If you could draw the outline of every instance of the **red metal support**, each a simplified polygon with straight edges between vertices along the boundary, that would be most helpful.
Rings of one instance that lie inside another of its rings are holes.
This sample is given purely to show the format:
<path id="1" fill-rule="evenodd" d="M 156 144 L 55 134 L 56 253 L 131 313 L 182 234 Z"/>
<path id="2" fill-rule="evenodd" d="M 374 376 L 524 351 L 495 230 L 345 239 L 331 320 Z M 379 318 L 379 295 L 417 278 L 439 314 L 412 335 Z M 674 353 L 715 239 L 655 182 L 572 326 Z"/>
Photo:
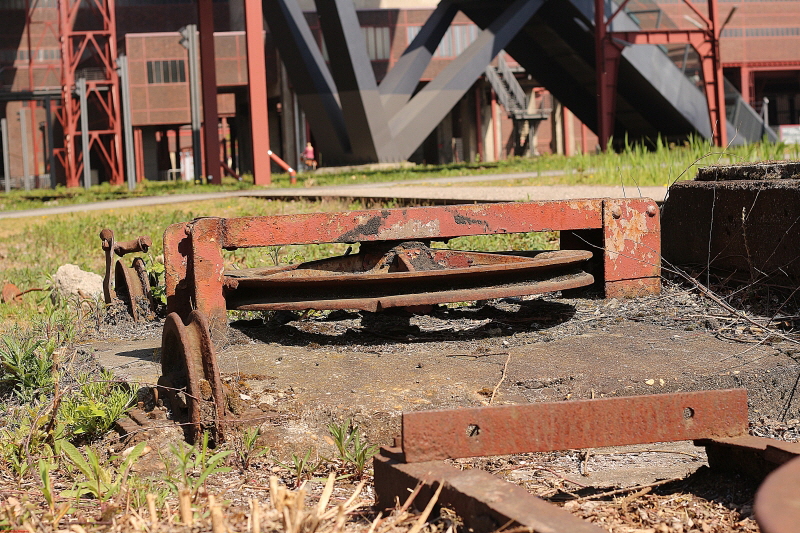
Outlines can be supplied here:
<path id="1" fill-rule="evenodd" d="M 57 155 L 65 169 L 67 187 L 74 187 L 80 185 L 83 168 L 91 163 L 84 160 L 79 146 L 81 116 L 91 114 L 88 139 L 80 139 L 81 143 L 88 143 L 92 154 L 104 176 L 111 184 L 122 184 L 124 179 L 119 92 L 119 77 L 116 69 L 117 45 L 115 9 L 114 0 L 59 0 L 59 31 L 61 38 L 63 105 L 59 118 L 64 130 L 64 148 Z M 82 109 L 75 91 L 78 78 L 86 78 L 88 109 Z M 90 28 L 75 28 L 79 11 L 88 10 L 92 16 L 82 18 L 82 25 L 89 21 L 95 22 Z"/>
<path id="2" fill-rule="evenodd" d="M 198 0 L 197 4 L 198 16 L 198 25 L 201 71 L 201 77 L 203 108 L 203 137 L 205 169 L 205 174 L 209 183 L 218 185 L 222 183 L 222 177 L 224 170 L 221 165 L 218 119 L 217 88 L 215 61 L 214 32 L 213 0 Z"/>
<path id="3" fill-rule="evenodd" d="M 250 109 L 250 121 L 252 145 L 254 182 L 257 185 L 267 185 L 271 184 L 269 125 L 268 120 L 266 64 L 265 60 L 263 16 L 261 0 L 245 0 L 245 23 L 247 52 L 248 86 Z"/>
<path id="4" fill-rule="evenodd" d="M 639 44 L 663 45 L 668 44 L 690 44 L 697 52 L 701 60 L 703 72 L 703 88 L 707 101 L 713 144 L 726 147 L 727 141 L 724 94 L 724 84 L 719 42 L 722 25 L 719 20 L 717 0 L 708 0 L 708 18 L 687 0 L 682 0 L 701 21 L 702 28 L 690 29 L 641 30 L 634 32 L 615 32 L 608 30 L 614 19 L 624 8 L 629 0 L 624 0 L 610 17 L 605 17 L 605 0 L 595 0 L 595 33 L 596 73 L 598 97 L 598 138 L 601 148 L 605 149 L 613 134 L 615 112 L 617 79 L 620 57 L 625 46 Z"/>

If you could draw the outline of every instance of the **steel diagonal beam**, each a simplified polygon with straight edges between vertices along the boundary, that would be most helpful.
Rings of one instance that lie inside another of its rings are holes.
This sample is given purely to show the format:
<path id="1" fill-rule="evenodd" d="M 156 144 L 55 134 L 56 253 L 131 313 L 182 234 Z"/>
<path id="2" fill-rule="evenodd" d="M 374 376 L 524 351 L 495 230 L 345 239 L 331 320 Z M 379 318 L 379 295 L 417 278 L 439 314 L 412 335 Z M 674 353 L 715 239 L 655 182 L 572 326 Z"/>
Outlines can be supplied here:
<path id="1" fill-rule="evenodd" d="M 397 159 L 394 155 L 394 147 L 388 127 L 388 123 L 379 94 L 370 58 L 367 51 L 365 41 L 352 0 L 315 0 L 322 30 L 329 54 L 332 74 L 334 78 L 345 123 L 349 136 L 355 162 L 392 161 Z"/>
<path id="2" fill-rule="evenodd" d="M 401 158 L 408 158 L 420 144 L 420 140 L 426 138 L 479 78 L 493 59 L 517 34 L 544 3 L 544 0 L 517 0 L 481 33 L 476 41 L 454 60 L 390 120 L 390 128 L 394 137 L 396 148 Z"/>
<path id="3" fill-rule="evenodd" d="M 296 0 L 263 0 L 262 4 L 264 13 L 296 93 L 314 133 L 318 151 L 324 154 L 330 159 L 342 157 L 351 152 L 351 146 L 337 92 L 336 87 L 312 33 Z"/>
<path id="4" fill-rule="evenodd" d="M 407 103 L 416 89 L 419 82 L 432 57 L 458 10 L 451 0 L 442 0 L 437 6 L 403 54 L 380 83 L 379 90 L 387 116 L 391 117 Z"/>

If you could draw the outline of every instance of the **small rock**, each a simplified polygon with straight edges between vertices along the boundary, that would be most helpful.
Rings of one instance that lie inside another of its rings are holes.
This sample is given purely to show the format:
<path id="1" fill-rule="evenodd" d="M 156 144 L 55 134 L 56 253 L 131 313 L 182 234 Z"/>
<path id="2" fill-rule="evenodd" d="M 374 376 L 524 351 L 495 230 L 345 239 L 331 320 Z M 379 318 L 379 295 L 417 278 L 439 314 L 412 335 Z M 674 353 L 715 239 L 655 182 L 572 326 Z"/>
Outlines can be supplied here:
<path id="1" fill-rule="evenodd" d="M 655 380 L 653 379 L 649 379 L 645 381 L 645 385 L 646 384 L 651 386 L 655 384 Z"/>
<path id="2" fill-rule="evenodd" d="M 76 265 L 66 264 L 59 267 L 53 278 L 54 294 L 53 298 L 69 298 L 75 296 L 81 298 L 86 297 L 98 299 L 102 297 L 103 293 L 103 278 L 99 275 L 95 273 L 85 271 Z"/>

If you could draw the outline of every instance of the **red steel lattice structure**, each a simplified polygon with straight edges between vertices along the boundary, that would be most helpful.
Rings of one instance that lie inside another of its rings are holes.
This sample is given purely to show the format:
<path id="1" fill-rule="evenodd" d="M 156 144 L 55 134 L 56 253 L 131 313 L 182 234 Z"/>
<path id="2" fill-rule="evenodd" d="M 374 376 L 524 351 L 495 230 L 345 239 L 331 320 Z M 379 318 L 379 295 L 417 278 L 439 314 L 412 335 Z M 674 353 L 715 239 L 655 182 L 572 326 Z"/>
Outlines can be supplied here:
<path id="1" fill-rule="evenodd" d="M 78 139 L 81 135 L 81 120 L 83 114 L 88 120 L 88 139 L 81 139 L 81 143 L 88 142 L 91 153 L 112 184 L 122 184 L 124 177 L 122 153 L 121 118 L 119 95 L 119 78 L 115 64 L 117 53 L 116 24 L 114 0 L 59 0 L 59 25 L 61 38 L 63 105 L 59 115 L 64 132 L 64 148 L 57 152 L 57 157 L 64 168 L 68 187 L 78 186 L 84 173 L 84 166 L 91 163 L 84 160 Z M 86 109 L 81 109 L 80 101 L 76 92 L 77 83 L 80 78 L 86 79 Z M 75 27 L 80 12 L 80 26 Z"/>
<path id="2" fill-rule="evenodd" d="M 614 131 L 614 123 L 617 81 L 620 57 L 625 46 L 632 44 L 666 45 L 671 44 L 689 44 L 696 50 L 701 60 L 704 92 L 707 100 L 713 143 L 717 146 L 726 146 L 727 140 L 723 76 L 719 40 L 723 25 L 719 20 L 717 0 L 707 0 L 707 15 L 702 13 L 688 0 L 681 0 L 701 20 L 696 29 L 667 29 L 641 30 L 633 32 L 616 32 L 609 29 L 614 19 L 623 11 L 630 0 L 624 0 L 606 19 L 605 12 L 606 0 L 595 0 L 595 41 L 598 102 L 598 137 L 600 146 L 605 148 Z"/>

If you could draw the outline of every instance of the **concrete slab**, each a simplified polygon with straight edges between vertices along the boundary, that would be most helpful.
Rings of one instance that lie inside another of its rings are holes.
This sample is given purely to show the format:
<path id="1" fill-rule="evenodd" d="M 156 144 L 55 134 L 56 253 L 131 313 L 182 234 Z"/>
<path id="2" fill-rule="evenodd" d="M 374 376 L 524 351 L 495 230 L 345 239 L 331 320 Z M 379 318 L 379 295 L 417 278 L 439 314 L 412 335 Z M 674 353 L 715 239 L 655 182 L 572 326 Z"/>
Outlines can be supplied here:
<path id="1" fill-rule="evenodd" d="M 311 317 L 271 323 L 241 323 L 233 333 L 234 344 L 218 350 L 218 358 L 225 380 L 236 387 L 245 404 L 271 415 L 264 429 L 274 449 L 306 449 L 309 445 L 326 450 L 327 424 L 353 417 L 372 441 L 387 445 L 400 430 L 399 417 L 402 411 L 486 405 L 496 386 L 495 404 L 553 401 L 718 388 L 748 387 L 752 417 L 797 417 L 799 401 L 791 395 L 799 369 L 790 352 L 778 346 L 735 343 L 715 338 L 711 332 L 655 322 L 663 314 L 660 310 L 643 319 L 641 310 L 653 306 L 647 302 L 617 304 L 596 300 L 538 299 L 443 310 L 431 316 L 408 317 L 348 314 Z M 122 379 L 154 384 L 159 373 L 157 355 L 160 338 L 125 342 L 107 342 L 94 345 L 100 362 Z"/>

